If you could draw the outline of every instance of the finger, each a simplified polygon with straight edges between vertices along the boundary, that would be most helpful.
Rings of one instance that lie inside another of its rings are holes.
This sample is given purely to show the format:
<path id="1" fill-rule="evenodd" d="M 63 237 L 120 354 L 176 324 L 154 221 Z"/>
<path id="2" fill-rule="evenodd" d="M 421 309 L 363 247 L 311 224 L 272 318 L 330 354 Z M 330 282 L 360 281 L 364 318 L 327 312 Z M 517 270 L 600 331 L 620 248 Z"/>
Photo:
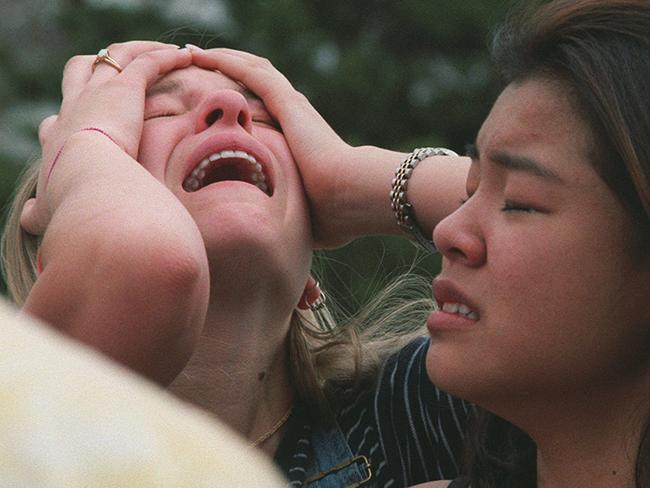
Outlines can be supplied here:
<path id="1" fill-rule="evenodd" d="M 329 127 L 305 96 L 294 88 L 288 79 L 266 59 L 252 54 L 225 48 L 217 48 L 209 50 L 203 50 L 191 49 L 193 62 L 197 66 L 207 69 L 215 69 L 243 84 L 262 99 L 269 112 L 280 124 L 284 130 L 291 130 L 293 126 L 299 127 L 308 120 L 320 126 L 319 130 Z"/>
<path id="2" fill-rule="evenodd" d="M 126 67 L 122 73 L 124 79 L 132 78 L 139 81 L 144 88 L 148 87 L 161 76 L 171 71 L 189 66 L 192 62 L 192 57 L 190 52 L 186 49 L 161 50 L 163 49 L 144 52 L 136 58 Z"/>
<path id="3" fill-rule="evenodd" d="M 91 66 L 95 57 L 88 55 L 78 55 L 69 59 L 64 68 L 61 86 L 62 94 L 64 100 L 72 101 L 76 99 L 87 83 L 92 73 Z"/>
<path id="4" fill-rule="evenodd" d="M 195 49 L 197 49 L 207 53 L 221 53 L 228 54 L 252 61 L 264 61 L 268 62 L 268 60 L 252 53 L 235 49 L 222 47 L 217 48 L 205 49 L 198 48 L 195 46 L 191 46 Z"/>
<path id="5" fill-rule="evenodd" d="M 325 136 L 338 138 L 326 122 L 303 94 L 295 90 L 287 78 L 275 68 L 268 60 L 251 54 L 224 48 L 206 50 L 191 48 L 193 64 L 206 69 L 215 69 L 243 84 L 261 98 L 269 112 L 280 124 L 286 135 L 290 136 L 294 131 L 305 136 L 319 133 L 321 137 Z"/>
<path id="6" fill-rule="evenodd" d="M 172 44 L 168 44 L 155 41 L 128 41 L 130 42 L 112 44 L 107 48 L 108 54 L 113 61 L 123 70 L 132 61 L 143 53 L 156 50 L 178 50 L 179 46 Z M 93 83 L 101 83 L 111 78 L 120 73 L 120 69 L 105 61 L 96 62 L 99 58 L 96 55 L 92 63 L 92 76 L 90 80 Z"/>
<path id="7" fill-rule="evenodd" d="M 199 58 L 204 55 L 227 55 L 240 59 L 242 62 L 247 63 L 251 66 L 258 65 L 277 70 L 268 59 L 248 52 L 227 48 L 218 48 L 204 49 L 191 45 L 186 45 L 190 48 L 191 52 Z"/>
<path id="8" fill-rule="evenodd" d="M 58 119 L 58 114 L 54 114 L 45 118 L 39 125 L 38 133 L 39 141 L 42 147 L 44 145 L 52 128 Z"/>
<path id="9" fill-rule="evenodd" d="M 145 40 L 132 40 L 127 42 L 117 43 L 111 44 L 111 48 L 128 50 L 132 52 L 136 52 L 141 53 L 149 50 L 160 49 L 165 49 L 170 48 L 179 49 L 180 47 L 179 45 L 172 43 L 166 43 L 157 41 Z"/>
<path id="10" fill-rule="evenodd" d="M 218 70 L 224 74 L 242 83 L 266 102 L 270 102 L 273 98 L 291 96 L 298 94 L 287 78 L 274 67 L 268 60 L 249 53 L 223 48 L 207 50 L 201 50 L 191 49 L 193 63 L 202 68 Z"/>

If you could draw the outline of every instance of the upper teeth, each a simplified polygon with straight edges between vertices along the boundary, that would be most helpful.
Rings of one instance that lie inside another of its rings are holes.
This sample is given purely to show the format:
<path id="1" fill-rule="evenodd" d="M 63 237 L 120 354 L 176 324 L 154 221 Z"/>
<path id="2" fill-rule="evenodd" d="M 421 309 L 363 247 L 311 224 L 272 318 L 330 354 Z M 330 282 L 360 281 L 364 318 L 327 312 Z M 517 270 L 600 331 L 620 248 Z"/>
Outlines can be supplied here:
<path id="1" fill-rule="evenodd" d="M 478 320 L 478 314 L 472 310 L 464 304 L 454 303 L 444 303 L 442 306 L 442 310 L 448 313 L 459 314 L 467 317 L 473 320 Z"/>
<path id="2" fill-rule="evenodd" d="M 236 150 L 225 150 L 208 155 L 200 162 L 183 182 L 183 187 L 186 191 L 191 192 L 195 191 L 201 187 L 206 174 L 205 170 L 209 164 L 220 159 L 231 158 L 238 158 L 249 162 L 250 176 L 250 180 L 261 190 L 266 193 L 268 189 L 266 182 L 266 178 L 262 170 L 261 164 L 257 161 L 255 157 L 244 151 Z"/>

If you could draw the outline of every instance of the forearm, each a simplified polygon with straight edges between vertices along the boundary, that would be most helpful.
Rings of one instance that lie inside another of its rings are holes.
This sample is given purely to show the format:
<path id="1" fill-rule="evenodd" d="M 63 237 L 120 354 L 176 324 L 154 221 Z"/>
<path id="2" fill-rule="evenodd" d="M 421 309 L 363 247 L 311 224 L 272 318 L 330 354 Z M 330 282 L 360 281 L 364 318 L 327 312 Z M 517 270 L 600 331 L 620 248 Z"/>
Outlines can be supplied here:
<path id="1" fill-rule="evenodd" d="M 397 225 L 395 215 L 391 208 L 389 195 L 396 168 L 409 155 L 371 146 L 361 146 L 353 150 L 353 158 L 346 170 L 338 176 L 335 191 L 341 197 L 332 201 L 337 208 L 332 213 L 340 216 L 333 225 L 337 227 L 333 231 L 351 239 L 367 235 L 405 235 L 402 229 Z M 456 208 L 465 194 L 465 183 L 470 160 L 462 157 L 433 156 L 424 160 L 417 166 L 408 182 L 408 190 L 407 195 L 415 210 L 417 222 L 426 236 L 430 237 L 436 224 Z"/>
<path id="2" fill-rule="evenodd" d="M 184 334 L 204 314 L 209 282 L 205 251 L 199 231 L 190 216 L 171 192 L 104 136 L 91 133 L 78 133 L 69 138 L 47 186 L 47 203 L 52 216 L 41 245 L 41 256 L 44 267 L 25 305 L 25 310 L 51 323 L 59 329 L 93 346 L 134 369 L 164 381 L 165 372 L 155 371 L 154 357 L 176 342 L 189 340 Z"/>
<path id="3" fill-rule="evenodd" d="M 48 183 L 46 199 L 52 217 L 43 241 L 43 259 L 46 264 L 70 247 L 71 242 L 92 243 L 93 248 L 80 249 L 76 252 L 90 252 L 96 259 L 103 253 L 110 255 L 129 252 L 132 247 L 137 249 L 138 242 L 153 246 L 163 241 L 168 246 L 176 243 L 199 259 L 205 254 L 204 247 L 198 230 L 192 218 L 176 197 L 161 183 L 105 136 L 91 132 L 80 132 L 71 137 Z"/>

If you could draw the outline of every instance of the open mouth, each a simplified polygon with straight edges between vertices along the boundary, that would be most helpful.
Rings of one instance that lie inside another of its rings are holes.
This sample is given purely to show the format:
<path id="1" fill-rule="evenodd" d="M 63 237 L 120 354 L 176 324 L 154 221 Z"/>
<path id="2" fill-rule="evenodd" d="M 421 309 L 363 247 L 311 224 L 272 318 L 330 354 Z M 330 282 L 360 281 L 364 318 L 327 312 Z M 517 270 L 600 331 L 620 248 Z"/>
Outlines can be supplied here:
<path id="1" fill-rule="evenodd" d="M 252 155 L 244 151 L 236 150 L 224 150 L 207 156 L 199 162 L 185 179 L 183 183 L 184 190 L 188 192 L 195 192 L 211 184 L 224 181 L 239 181 L 253 185 L 269 196 L 273 193 L 268 176 L 263 165 Z"/>

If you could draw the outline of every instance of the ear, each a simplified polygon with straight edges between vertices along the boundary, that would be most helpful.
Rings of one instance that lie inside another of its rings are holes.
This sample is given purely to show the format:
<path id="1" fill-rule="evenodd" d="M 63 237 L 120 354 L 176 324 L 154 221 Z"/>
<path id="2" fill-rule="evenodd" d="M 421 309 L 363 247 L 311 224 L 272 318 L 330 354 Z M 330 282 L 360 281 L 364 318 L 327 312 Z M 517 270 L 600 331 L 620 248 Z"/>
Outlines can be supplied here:
<path id="1" fill-rule="evenodd" d="M 21 212 L 20 223 L 21 228 L 26 232 L 33 235 L 42 235 L 44 231 L 37 214 L 36 202 L 36 198 L 30 198 L 25 203 Z"/>
<path id="2" fill-rule="evenodd" d="M 302 310 L 308 310 L 317 300 L 321 296 L 321 291 L 318 283 L 311 275 L 306 284 L 302 295 L 297 307 Z"/>

